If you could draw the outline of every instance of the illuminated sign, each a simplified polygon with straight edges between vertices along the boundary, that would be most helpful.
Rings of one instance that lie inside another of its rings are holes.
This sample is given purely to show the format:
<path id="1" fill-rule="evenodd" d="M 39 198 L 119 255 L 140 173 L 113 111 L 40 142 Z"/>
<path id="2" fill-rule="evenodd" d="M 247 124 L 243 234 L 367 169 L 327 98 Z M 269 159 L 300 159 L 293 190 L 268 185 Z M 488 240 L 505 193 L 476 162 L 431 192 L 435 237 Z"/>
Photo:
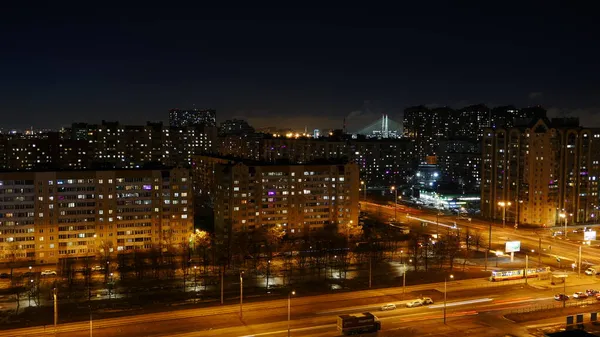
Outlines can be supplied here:
<path id="1" fill-rule="evenodd" d="M 515 252 L 519 252 L 521 243 L 520 241 L 507 241 L 505 245 L 505 252 L 508 253 Z"/>
<path id="2" fill-rule="evenodd" d="M 587 241 L 596 240 L 597 234 L 597 232 L 595 231 L 588 231 L 584 232 L 584 241 Z"/>

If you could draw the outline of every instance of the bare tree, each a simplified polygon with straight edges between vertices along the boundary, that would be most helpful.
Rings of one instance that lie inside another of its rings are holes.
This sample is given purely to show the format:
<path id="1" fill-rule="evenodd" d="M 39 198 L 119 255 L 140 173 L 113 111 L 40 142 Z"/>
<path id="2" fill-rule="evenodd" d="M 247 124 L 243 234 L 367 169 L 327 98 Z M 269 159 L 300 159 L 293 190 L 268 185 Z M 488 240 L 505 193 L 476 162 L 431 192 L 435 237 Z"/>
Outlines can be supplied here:
<path id="1" fill-rule="evenodd" d="M 198 258 L 199 263 L 203 266 L 204 272 L 206 272 L 207 262 L 207 253 L 206 255 L 207 250 L 211 245 L 211 238 L 208 232 L 196 229 L 192 237 L 192 241 L 194 249 Z"/>
<path id="2" fill-rule="evenodd" d="M 452 270 L 454 265 L 454 261 L 460 249 L 460 239 L 458 233 L 449 228 L 447 234 L 445 238 L 446 242 L 445 243 L 445 247 L 446 255 L 450 263 L 450 269 Z"/>

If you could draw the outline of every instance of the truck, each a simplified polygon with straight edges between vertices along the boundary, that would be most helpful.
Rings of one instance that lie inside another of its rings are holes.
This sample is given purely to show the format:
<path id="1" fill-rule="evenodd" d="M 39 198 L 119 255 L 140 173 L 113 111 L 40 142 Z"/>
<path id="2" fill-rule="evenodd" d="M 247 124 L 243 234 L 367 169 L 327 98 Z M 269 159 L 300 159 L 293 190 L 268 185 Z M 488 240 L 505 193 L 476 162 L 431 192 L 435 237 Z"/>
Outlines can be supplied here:
<path id="1" fill-rule="evenodd" d="M 374 315 L 368 312 L 356 315 L 340 315 L 337 320 L 337 330 L 344 335 L 350 335 L 355 334 L 375 332 L 381 329 L 381 323 L 379 319 Z"/>

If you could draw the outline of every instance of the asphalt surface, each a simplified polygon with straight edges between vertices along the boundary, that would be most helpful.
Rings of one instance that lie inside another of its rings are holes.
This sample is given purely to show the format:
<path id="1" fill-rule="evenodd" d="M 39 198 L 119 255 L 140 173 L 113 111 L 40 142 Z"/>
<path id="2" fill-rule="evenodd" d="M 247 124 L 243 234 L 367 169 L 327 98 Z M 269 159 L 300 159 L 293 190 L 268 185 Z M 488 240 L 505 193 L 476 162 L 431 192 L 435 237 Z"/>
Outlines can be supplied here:
<path id="1" fill-rule="evenodd" d="M 556 257 L 561 259 L 560 267 L 570 269 L 571 263 L 578 260 L 578 249 L 582 245 L 582 264 L 589 265 L 600 265 L 600 250 L 596 247 L 592 247 L 580 244 L 582 240 L 578 239 L 581 233 L 568 233 L 567 240 L 562 236 L 552 236 L 548 229 L 516 229 L 509 223 L 503 229 L 501 223 L 492 222 L 492 249 L 504 251 L 506 241 L 521 241 L 521 253 L 516 253 L 515 256 L 522 256 L 526 252 L 530 254 L 532 261 L 536 261 L 541 239 L 542 255 L 553 257 L 554 267 L 559 267 Z M 490 222 L 477 219 L 470 220 L 463 218 L 459 218 L 455 215 L 442 215 L 436 216 L 435 211 L 429 210 L 423 210 L 418 214 L 407 215 L 407 213 L 399 211 L 395 212 L 393 207 L 361 201 L 361 206 L 364 210 L 392 218 L 396 214 L 398 221 L 407 223 L 414 227 L 425 220 L 440 224 L 439 230 L 435 224 L 429 223 L 426 229 L 427 232 L 434 233 L 438 231 L 443 234 L 456 223 L 457 227 L 462 230 L 468 227 L 480 231 L 484 237 L 484 242 L 487 247 Z M 488 258 L 492 261 L 496 256 Z"/>
<path id="2" fill-rule="evenodd" d="M 406 336 L 424 333 L 442 336 L 468 331 L 468 336 L 503 336 L 509 333 L 520 336 L 526 335 L 527 327 L 510 322 L 502 317 L 507 312 L 524 308 L 547 306 L 562 306 L 552 298 L 559 290 L 544 286 L 548 281 L 530 281 L 530 285 L 519 283 L 504 285 L 479 279 L 448 282 L 447 325 L 443 325 L 443 283 L 407 287 L 407 293 L 403 297 L 401 287 L 305 297 L 293 297 L 291 301 L 291 318 L 290 327 L 292 336 L 338 336 L 335 325 L 337 315 L 348 313 L 373 312 L 382 320 L 382 330 L 377 336 Z M 287 299 L 244 304 L 243 320 L 239 316 L 239 305 L 234 305 L 173 311 L 161 313 L 99 320 L 92 322 L 93 336 L 181 336 L 287 336 Z M 90 336 L 90 322 L 59 324 L 57 336 Z M 53 326 L 0 331 L 0 337 L 11 336 L 33 336 L 54 335 Z M 580 278 L 577 285 L 567 285 L 567 293 L 571 293 L 600 285 L 594 278 Z M 424 307 L 406 308 L 405 303 L 421 295 L 431 297 L 436 303 Z M 380 305 L 394 302 L 399 309 L 379 312 Z"/>

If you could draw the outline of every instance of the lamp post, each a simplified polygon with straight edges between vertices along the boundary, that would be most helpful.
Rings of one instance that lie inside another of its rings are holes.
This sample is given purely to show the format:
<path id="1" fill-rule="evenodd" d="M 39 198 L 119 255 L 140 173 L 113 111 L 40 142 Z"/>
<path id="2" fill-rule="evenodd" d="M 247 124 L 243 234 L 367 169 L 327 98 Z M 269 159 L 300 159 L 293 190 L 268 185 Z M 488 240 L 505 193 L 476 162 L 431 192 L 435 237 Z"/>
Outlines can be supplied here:
<path id="1" fill-rule="evenodd" d="M 406 273 L 407 269 L 406 264 L 403 264 L 403 297 L 404 299 L 406 284 Z"/>
<path id="2" fill-rule="evenodd" d="M 240 319 L 243 319 L 243 278 L 244 272 L 242 271 L 241 270 L 239 275 L 240 279 Z"/>
<path id="3" fill-rule="evenodd" d="M 582 251 L 582 247 L 580 244 L 578 254 L 578 277 L 581 277 L 581 267 Z"/>
<path id="4" fill-rule="evenodd" d="M 397 202 L 398 198 L 397 193 L 397 188 L 395 186 L 391 186 L 391 190 L 394 191 L 395 196 L 394 203 L 394 220 L 397 221 L 397 207 L 398 203 Z"/>
<path id="5" fill-rule="evenodd" d="M 57 330 L 58 313 L 57 300 L 57 288 L 54 288 L 53 291 L 54 317 L 54 330 L 56 336 Z"/>
<path id="6" fill-rule="evenodd" d="M 564 237 L 567 238 L 567 232 L 568 220 L 568 216 L 572 216 L 572 214 L 568 214 L 563 212 L 559 214 L 560 217 L 564 219 Z"/>
<path id="7" fill-rule="evenodd" d="M 502 201 L 498 202 L 498 206 L 502 207 L 503 211 L 503 228 L 505 228 L 506 220 L 506 208 L 511 206 L 511 202 L 507 202 Z"/>
<path id="8" fill-rule="evenodd" d="M 291 296 L 294 295 L 295 295 L 295 291 L 291 291 L 288 295 L 288 328 L 287 326 L 288 333 L 288 337 L 290 336 L 290 327 L 291 309 Z"/>
<path id="9" fill-rule="evenodd" d="M 365 181 L 361 181 L 361 184 L 363 187 L 362 186 L 363 190 L 363 198 L 366 203 L 367 199 L 367 187 Z"/>
<path id="10" fill-rule="evenodd" d="M 193 268 L 194 270 L 194 291 L 196 294 L 197 290 L 197 267 L 195 264 Z"/>
<path id="11" fill-rule="evenodd" d="M 445 277 L 444 286 L 444 300 L 443 319 L 445 325 L 446 323 L 446 314 L 447 296 L 447 284 L 448 276 Z M 453 279 L 453 275 L 449 275 L 450 280 L 451 279 Z"/>
<path id="12" fill-rule="evenodd" d="M 112 293 L 112 289 L 114 284 L 113 281 L 113 274 L 111 271 L 110 275 L 109 292 L 109 299 L 111 299 Z"/>

